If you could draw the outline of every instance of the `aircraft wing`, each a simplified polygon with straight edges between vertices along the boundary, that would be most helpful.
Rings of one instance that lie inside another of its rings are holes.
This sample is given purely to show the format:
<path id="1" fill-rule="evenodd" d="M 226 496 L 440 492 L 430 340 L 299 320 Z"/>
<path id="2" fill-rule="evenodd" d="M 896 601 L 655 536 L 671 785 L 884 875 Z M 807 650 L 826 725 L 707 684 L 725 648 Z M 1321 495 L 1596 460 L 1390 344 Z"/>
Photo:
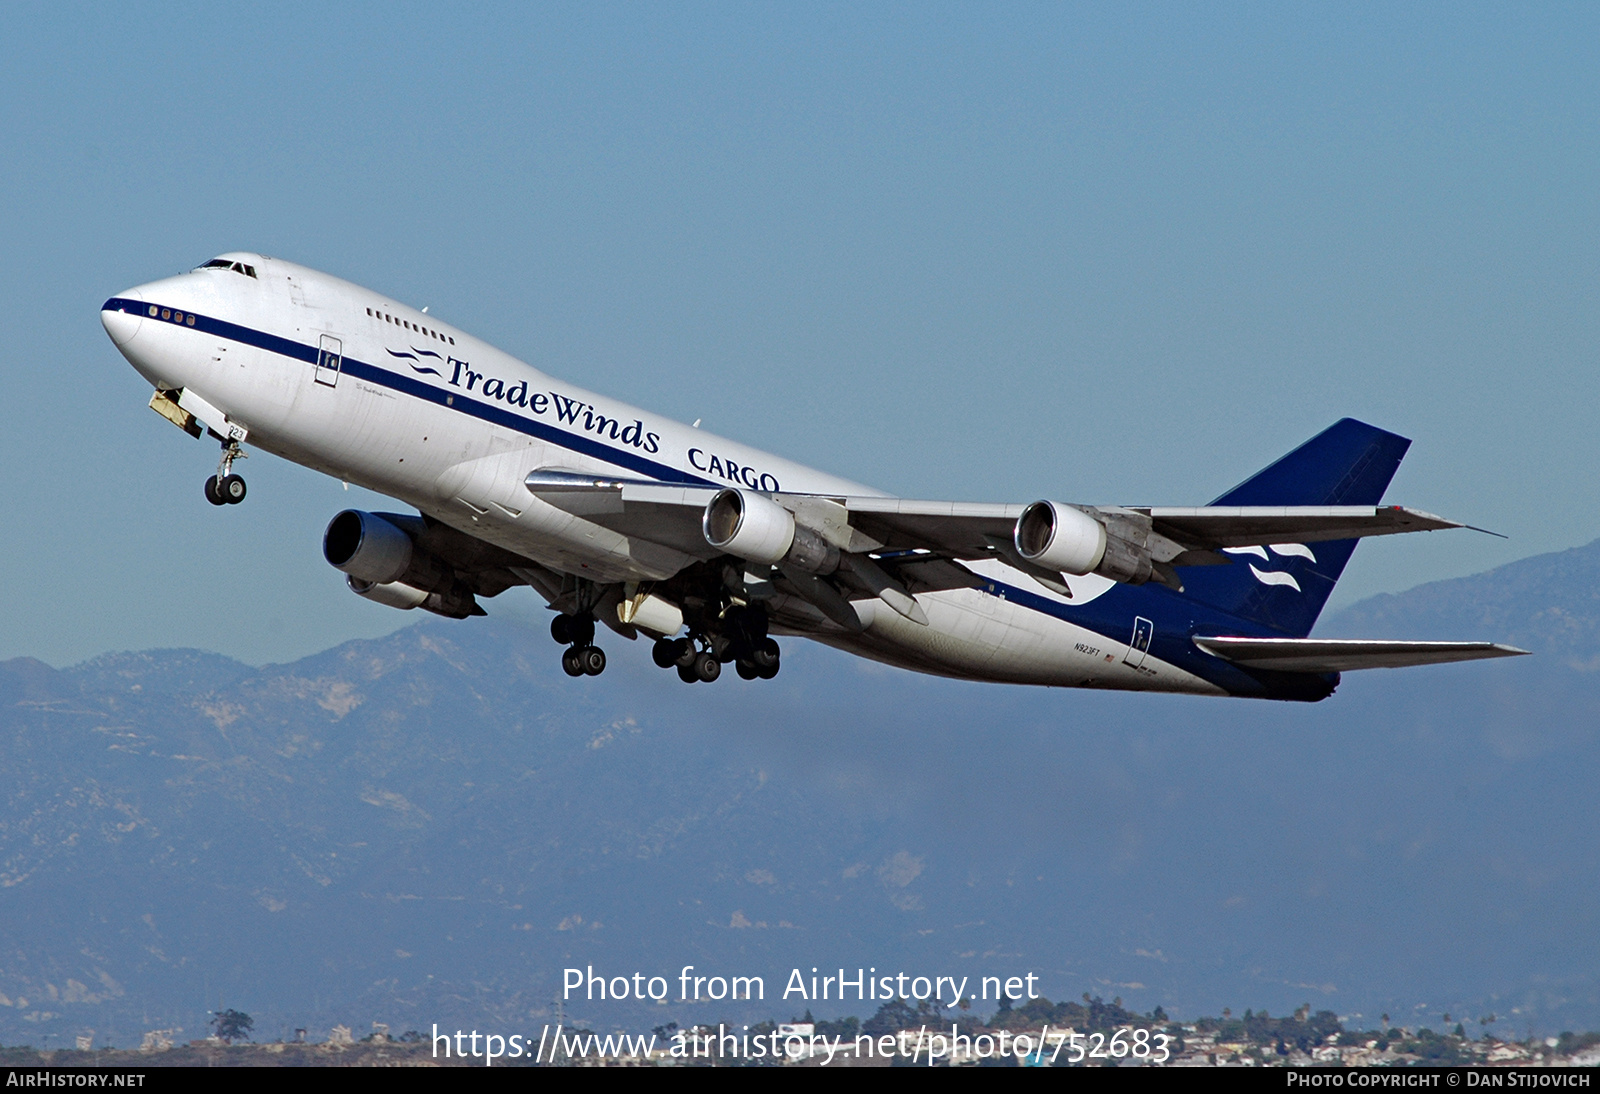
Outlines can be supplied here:
<path id="1" fill-rule="evenodd" d="M 928 502 L 882 497 L 780 493 L 771 496 L 847 551 L 928 550 L 946 557 L 979 558 L 993 554 L 985 536 L 1009 538 L 1023 505 L 952 502 Z M 659 483 L 543 469 L 527 475 L 527 490 L 549 503 L 611 529 L 685 549 L 701 557 L 712 557 L 717 553 L 705 542 L 700 523 L 705 506 L 722 487 Z"/>
<path id="2" fill-rule="evenodd" d="M 1287 507 L 1084 507 L 1091 513 L 1148 517 L 1151 532 L 1169 543 L 1151 542 L 1159 561 L 1179 565 L 1221 563 L 1217 549 L 1346 539 L 1467 526 L 1428 513 L 1399 506 L 1291 506 Z M 1016 522 L 1026 506 L 1019 504 L 934 501 L 875 496 L 840 496 L 780 493 L 772 497 L 842 549 L 850 552 L 927 551 L 948 559 L 975 559 L 1014 555 L 1009 547 Z M 700 531 L 701 513 L 720 487 L 660 483 L 557 470 L 540 470 L 527 475 L 526 488 L 545 501 L 616 531 L 668 545 L 703 559 L 715 556 Z"/>
<path id="3" fill-rule="evenodd" d="M 1302 543 L 1464 527 L 1461 523 L 1402 506 L 1295 506 L 1291 507 L 1155 507 L 1134 509 L 1150 516 L 1155 530 L 1173 540 L 1202 548 L 1239 547 L 1293 542 Z"/>
<path id="4" fill-rule="evenodd" d="M 699 559 L 710 559 L 720 554 L 705 541 L 700 522 L 705 507 L 717 491 L 717 487 L 658 483 L 643 480 L 619 479 L 558 469 L 541 469 L 527 474 L 524 485 L 534 496 L 554 506 L 619 533 L 667 546 Z"/>
<path id="5" fill-rule="evenodd" d="M 1191 550 L 1324 541 L 1463 527 L 1461 523 L 1402 506 L 1296 506 L 1290 507 L 1104 507 L 1097 511 L 1141 513 L 1151 518 L 1152 530 Z M 994 536 L 1008 540 L 1025 505 L 924 501 L 871 497 L 837 498 L 850 512 L 850 523 L 894 548 L 924 548 L 971 553 L 962 557 L 984 557 Z"/>
<path id="6" fill-rule="evenodd" d="M 1204 651 L 1244 667 L 1294 672 L 1325 673 L 1374 668 L 1393 668 L 1522 655 L 1530 652 L 1506 645 L 1488 642 L 1347 640 L 1234 637 L 1193 637 L 1194 644 Z"/>

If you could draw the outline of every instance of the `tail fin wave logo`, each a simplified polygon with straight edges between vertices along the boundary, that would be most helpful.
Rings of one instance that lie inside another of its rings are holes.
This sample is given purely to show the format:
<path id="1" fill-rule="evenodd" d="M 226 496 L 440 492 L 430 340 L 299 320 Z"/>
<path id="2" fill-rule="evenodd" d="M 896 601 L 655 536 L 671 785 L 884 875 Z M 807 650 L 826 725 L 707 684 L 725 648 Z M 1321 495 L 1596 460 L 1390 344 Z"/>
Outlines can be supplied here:
<path id="1" fill-rule="evenodd" d="M 1248 566 L 1256 579 L 1265 585 L 1290 587 L 1297 592 L 1303 591 L 1297 580 L 1289 573 L 1277 570 L 1262 570 L 1252 563 Z M 1317 558 L 1310 548 L 1302 543 L 1270 544 L 1271 554 L 1283 557 L 1301 557 L 1315 563 Z M 1272 561 L 1267 548 L 1259 545 L 1223 548 L 1223 552 L 1232 555 L 1257 556 L 1264 561 Z"/>
<path id="2" fill-rule="evenodd" d="M 1301 591 L 1301 587 L 1293 576 L 1285 572 L 1279 571 L 1263 571 L 1257 568 L 1254 564 L 1250 564 L 1249 568 L 1257 580 L 1267 585 L 1279 585 L 1291 587 L 1297 592 Z"/>

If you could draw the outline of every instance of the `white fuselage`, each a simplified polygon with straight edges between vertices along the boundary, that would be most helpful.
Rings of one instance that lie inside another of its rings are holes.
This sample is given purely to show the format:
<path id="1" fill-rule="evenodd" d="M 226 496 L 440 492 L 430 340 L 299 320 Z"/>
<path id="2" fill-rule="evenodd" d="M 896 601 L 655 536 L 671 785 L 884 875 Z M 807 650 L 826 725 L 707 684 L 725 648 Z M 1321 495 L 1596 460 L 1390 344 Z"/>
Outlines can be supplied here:
<path id="1" fill-rule="evenodd" d="M 190 392 L 228 419 L 204 423 L 215 430 L 243 429 L 248 444 L 402 501 L 448 525 L 564 573 L 605 583 L 664 580 L 694 560 L 671 546 L 623 535 L 542 501 L 523 486 L 530 470 L 549 469 L 656 478 L 674 473 L 764 492 L 869 495 L 882 493 L 556 380 L 448 324 L 362 287 L 306 268 L 254 254 L 234 254 L 255 276 L 223 268 L 198 270 L 121 293 L 156 310 L 155 315 L 107 311 L 102 318 L 119 351 L 158 389 Z M 810 636 L 859 654 L 926 672 L 1007 682 L 1222 694 L 1216 685 L 1067 620 L 1007 601 L 1006 587 L 1064 605 L 1068 601 L 997 560 L 966 564 L 995 586 L 919 594 L 929 624 L 916 623 L 870 599 L 855 604 L 866 629 L 858 635 L 823 630 Z M 1073 607 L 1082 607 L 1114 585 L 1093 576 L 1075 581 Z M 225 321 L 252 336 L 203 331 L 163 313 Z"/>

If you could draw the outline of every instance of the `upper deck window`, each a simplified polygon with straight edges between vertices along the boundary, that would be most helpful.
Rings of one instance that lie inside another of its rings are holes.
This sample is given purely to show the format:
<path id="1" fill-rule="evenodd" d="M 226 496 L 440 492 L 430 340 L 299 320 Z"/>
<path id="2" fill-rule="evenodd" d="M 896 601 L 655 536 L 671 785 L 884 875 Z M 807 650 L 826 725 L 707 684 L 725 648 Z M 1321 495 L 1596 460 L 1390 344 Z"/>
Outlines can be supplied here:
<path id="1" fill-rule="evenodd" d="M 224 269 L 243 274 L 252 278 L 257 278 L 255 268 L 251 265 L 236 261 L 232 261 L 221 258 L 217 258 L 206 263 L 199 269 L 207 269 L 211 268 Z"/>
<path id="2" fill-rule="evenodd" d="M 436 330 L 409 321 L 378 309 L 367 307 L 367 314 L 375 319 L 402 326 L 408 330 L 428 336 L 451 345 L 455 344 L 453 337 Z"/>

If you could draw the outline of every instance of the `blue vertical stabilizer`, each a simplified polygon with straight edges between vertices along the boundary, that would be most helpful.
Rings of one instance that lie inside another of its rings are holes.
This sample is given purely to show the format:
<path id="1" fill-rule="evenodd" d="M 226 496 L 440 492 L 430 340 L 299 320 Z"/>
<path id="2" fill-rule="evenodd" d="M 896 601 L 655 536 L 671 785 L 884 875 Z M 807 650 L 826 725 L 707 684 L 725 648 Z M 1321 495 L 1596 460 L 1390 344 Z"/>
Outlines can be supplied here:
<path id="1" fill-rule="evenodd" d="M 1231 565 L 1180 569 L 1186 596 L 1293 638 L 1308 635 L 1357 544 L 1356 539 L 1303 544 L 1282 544 L 1229 551 Z M 1378 505 L 1411 442 L 1406 438 L 1346 417 L 1211 503 L 1216 506 Z"/>

